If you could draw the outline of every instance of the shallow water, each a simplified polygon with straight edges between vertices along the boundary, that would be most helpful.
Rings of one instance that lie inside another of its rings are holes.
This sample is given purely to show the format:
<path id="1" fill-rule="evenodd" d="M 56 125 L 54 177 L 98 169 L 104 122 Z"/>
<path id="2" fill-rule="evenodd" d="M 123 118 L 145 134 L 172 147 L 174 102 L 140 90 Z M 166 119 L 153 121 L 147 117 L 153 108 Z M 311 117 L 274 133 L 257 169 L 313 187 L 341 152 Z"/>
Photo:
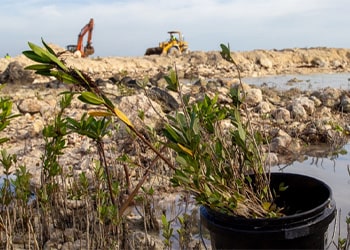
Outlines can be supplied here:
<path id="1" fill-rule="evenodd" d="M 279 171 L 305 174 L 319 179 L 325 182 L 331 187 L 336 204 L 338 212 L 340 212 L 340 218 L 338 221 L 340 224 L 340 233 L 341 237 L 346 237 L 346 224 L 345 222 L 346 216 L 350 216 L 350 174 L 348 168 L 350 165 L 350 143 L 343 147 L 347 152 L 346 154 L 337 156 L 321 157 L 306 156 L 304 161 L 297 161 L 288 166 L 278 166 L 274 167 L 273 171 Z M 299 75 L 287 75 L 249 78 L 244 78 L 243 82 L 254 85 L 259 86 L 263 85 L 281 90 L 287 90 L 293 88 L 298 88 L 302 90 L 317 90 L 329 87 L 350 90 L 350 73 L 342 73 L 340 74 L 321 74 Z M 329 229 L 329 234 L 332 234 L 335 222 L 334 220 Z M 336 249 L 334 245 L 328 249 Z"/>
<path id="2" fill-rule="evenodd" d="M 276 76 L 254 77 L 249 77 L 241 79 L 246 83 L 254 85 L 259 86 L 263 85 L 276 88 L 280 90 L 287 90 L 293 88 L 298 88 L 301 90 L 313 90 L 322 89 L 328 87 L 338 88 L 346 90 L 350 90 L 350 73 L 339 73 L 335 74 L 331 73 L 329 74 L 318 74 L 296 75 L 280 75 Z"/>
<path id="3" fill-rule="evenodd" d="M 331 159 L 331 157 L 307 157 L 306 161 L 299 162 L 295 162 L 291 165 L 286 167 L 284 166 L 277 166 L 273 168 L 273 171 L 277 171 L 295 173 L 303 174 L 317 178 L 329 185 L 332 190 L 333 196 L 336 202 L 337 211 L 338 211 L 338 221 L 333 221 L 330 226 L 328 232 L 330 238 L 334 230 L 335 223 L 339 223 L 336 228 L 336 236 L 339 232 L 338 226 L 340 225 L 340 234 L 342 238 L 346 237 L 346 216 L 350 216 L 350 175 L 348 172 L 348 168 L 350 164 L 350 145 L 346 145 L 344 148 L 349 152 L 345 155 L 342 155 L 335 159 Z M 332 247 L 329 249 L 336 249 Z"/>

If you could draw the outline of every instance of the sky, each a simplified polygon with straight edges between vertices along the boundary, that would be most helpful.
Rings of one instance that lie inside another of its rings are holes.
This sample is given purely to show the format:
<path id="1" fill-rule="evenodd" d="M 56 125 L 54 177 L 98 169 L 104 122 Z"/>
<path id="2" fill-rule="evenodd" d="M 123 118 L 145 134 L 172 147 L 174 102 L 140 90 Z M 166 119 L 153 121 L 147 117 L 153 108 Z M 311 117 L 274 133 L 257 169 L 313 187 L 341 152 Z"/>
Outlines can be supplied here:
<path id="1" fill-rule="evenodd" d="M 13 57 L 28 49 L 28 41 L 41 45 L 41 37 L 47 42 L 58 45 L 63 48 L 71 44 L 76 44 L 78 35 L 81 29 L 93 18 L 95 23 L 92 40 L 95 51 L 93 57 L 122 56 L 142 56 L 148 47 L 157 47 L 158 43 L 169 38 L 167 31 L 174 30 L 180 30 L 188 43 L 190 51 L 207 51 L 220 50 L 220 43 L 229 44 L 232 51 L 245 51 L 257 49 L 283 49 L 287 48 L 326 47 L 350 48 L 350 2 L 346 0 L 179 0 L 172 1 L 164 0 L 27 0 L 2 0 L 0 4 L 0 58 L 8 53 Z M 85 45 L 87 35 L 84 40 Z"/>

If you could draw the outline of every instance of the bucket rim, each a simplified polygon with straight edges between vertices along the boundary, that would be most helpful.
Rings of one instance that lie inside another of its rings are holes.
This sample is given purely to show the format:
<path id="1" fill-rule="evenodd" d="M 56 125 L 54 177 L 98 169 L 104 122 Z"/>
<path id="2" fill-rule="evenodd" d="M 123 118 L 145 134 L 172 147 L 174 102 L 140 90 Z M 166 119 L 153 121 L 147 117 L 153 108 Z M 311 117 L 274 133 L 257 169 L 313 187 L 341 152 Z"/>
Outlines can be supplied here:
<path id="1" fill-rule="evenodd" d="M 299 178 L 304 178 L 315 182 L 323 186 L 329 193 L 328 198 L 324 201 L 315 207 L 310 209 L 293 214 L 287 215 L 280 217 L 266 217 L 248 218 L 240 216 L 234 215 L 230 215 L 221 213 L 205 205 L 202 205 L 200 210 L 201 214 L 205 208 L 205 213 L 215 221 L 215 224 L 223 222 L 225 225 L 227 222 L 227 218 L 230 218 L 230 220 L 243 225 L 248 221 L 257 226 L 258 227 L 268 227 L 273 226 L 276 224 L 285 224 L 287 228 L 297 226 L 308 221 L 311 222 L 319 217 L 329 217 L 328 221 L 332 221 L 335 215 L 336 204 L 335 203 L 330 186 L 321 180 L 317 178 L 303 174 L 274 172 L 271 172 L 271 176 L 291 176 Z"/>

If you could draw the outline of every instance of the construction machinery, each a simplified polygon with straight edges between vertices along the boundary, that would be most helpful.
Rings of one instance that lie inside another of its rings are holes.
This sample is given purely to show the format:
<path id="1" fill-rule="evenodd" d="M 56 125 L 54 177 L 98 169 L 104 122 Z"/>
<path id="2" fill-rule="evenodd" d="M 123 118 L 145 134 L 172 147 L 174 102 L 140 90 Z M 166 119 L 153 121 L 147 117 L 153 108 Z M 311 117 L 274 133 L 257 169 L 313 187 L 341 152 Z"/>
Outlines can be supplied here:
<path id="1" fill-rule="evenodd" d="M 77 44 L 75 45 L 69 45 L 67 46 L 67 50 L 71 52 L 75 55 L 79 57 L 88 57 L 88 56 L 93 54 L 94 53 L 94 49 L 91 42 L 92 38 L 92 33 L 94 25 L 94 21 L 92 17 L 87 25 L 85 25 L 81 30 L 81 31 L 78 36 Z M 83 47 L 83 41 L 84 37 L 88 32 L 88 36 L 87 41 L 85 47 Z"/>
<path id="2" fill-rule="evenodd" d="M 183 36 L 180 31 L 169 31 L 170 39 L 167 41 L 161 42 L 159 43 L 159 47 L 149 48 L 146 50 L 145 55 L 178 55 L 184 53 L 186 53 L 188 49 L 188 43 L 184 40 Z"/>

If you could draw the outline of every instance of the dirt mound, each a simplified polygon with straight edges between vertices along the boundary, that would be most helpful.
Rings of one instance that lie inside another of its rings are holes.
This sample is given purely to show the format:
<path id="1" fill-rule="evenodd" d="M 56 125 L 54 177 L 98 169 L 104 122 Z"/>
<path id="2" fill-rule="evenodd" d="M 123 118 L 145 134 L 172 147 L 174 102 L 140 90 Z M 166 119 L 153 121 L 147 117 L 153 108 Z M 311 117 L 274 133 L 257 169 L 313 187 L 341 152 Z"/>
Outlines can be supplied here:
<path id="1" fill-rule="evenodd" d="M 155 55 L 151 56 L 131 57 L 75 58 L 72 54 L 67 52 L 62 54 L 61 58 L 71 65 L 90 74 L 96 78 L 108 79 L 114 75 L 122 73 L 134 78 L 152 77 L 162 72 L 168 72 L 169 68 L 177 68 L 179 76 L 186 79 L 207 78 L 233 78 L 237 76 L 234 67 L 221 58 L 219 51 L 204 52 L 200 51 L 195 51 L 179 56 L 161 56 Z M 238 52 L 232 52 L 232 55 L 241 69 L 242 76 L 256 76 L 286 74 L 330 73 L 333 72 L 344 72 L 349 70 L 350 60 L 350 49 L 316 47 L 318 48 L 301 48 L 278 50 L 258 50 Z M 24 67 L 34 63 L 22 55 L 12 58 L 0 58 L 0 75 L 9 74 L 6 71 L 10 63 L 16 62 Z M 54 45 L 51 45 L 57 53 L 63 53 L 64 49 Z M 11 79 L 11 76 L 5 75 L 1 79 Z"/>

